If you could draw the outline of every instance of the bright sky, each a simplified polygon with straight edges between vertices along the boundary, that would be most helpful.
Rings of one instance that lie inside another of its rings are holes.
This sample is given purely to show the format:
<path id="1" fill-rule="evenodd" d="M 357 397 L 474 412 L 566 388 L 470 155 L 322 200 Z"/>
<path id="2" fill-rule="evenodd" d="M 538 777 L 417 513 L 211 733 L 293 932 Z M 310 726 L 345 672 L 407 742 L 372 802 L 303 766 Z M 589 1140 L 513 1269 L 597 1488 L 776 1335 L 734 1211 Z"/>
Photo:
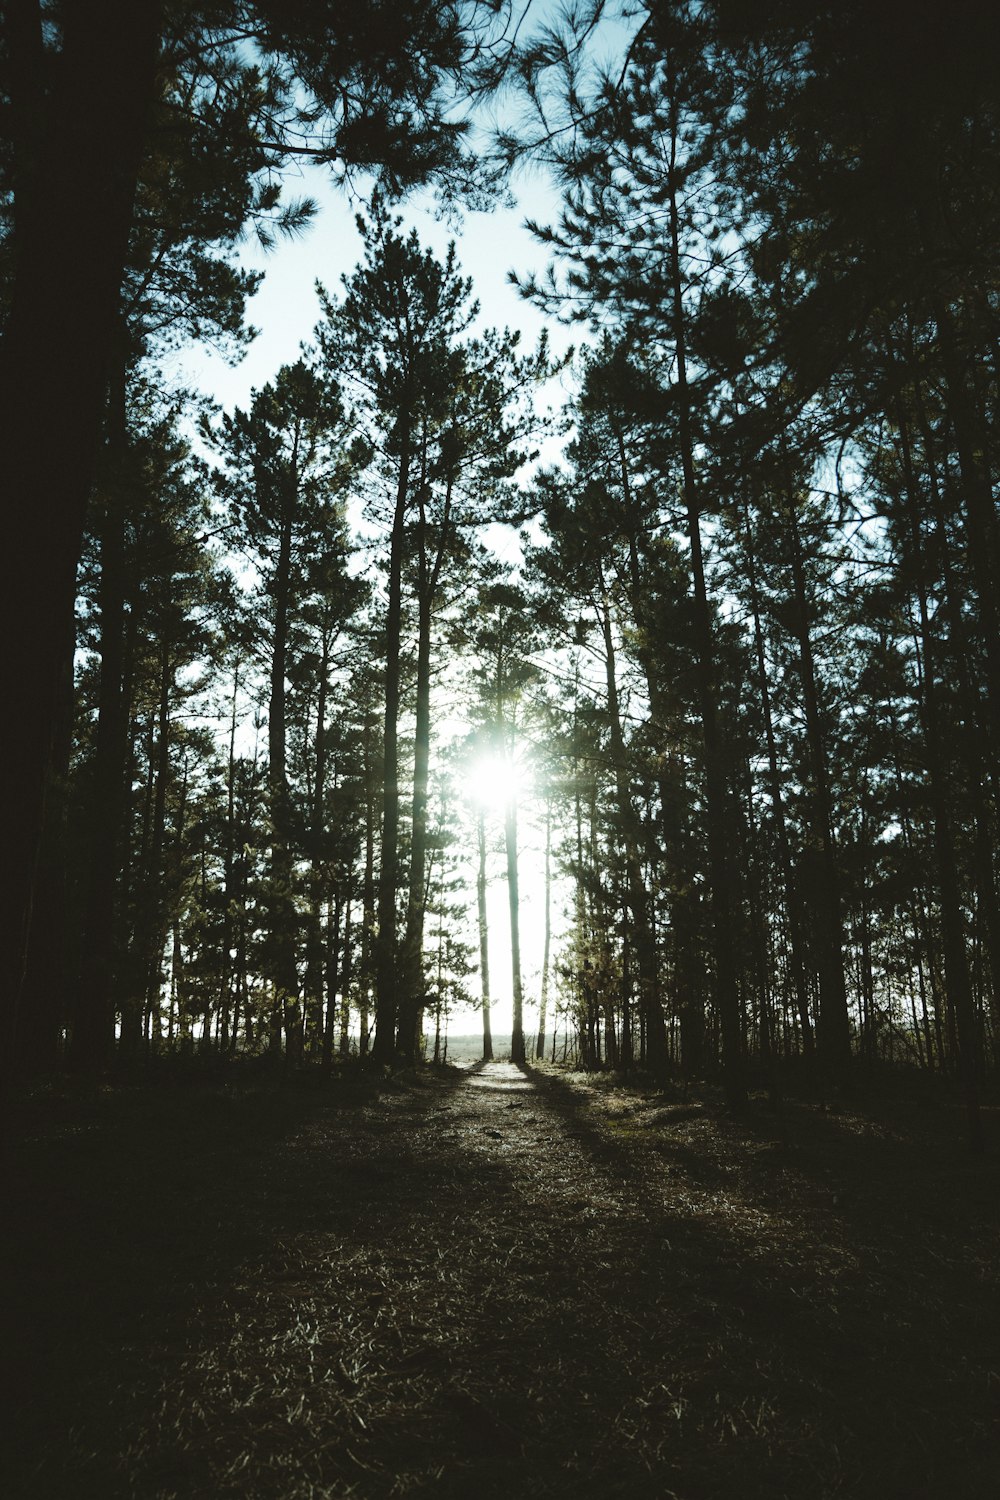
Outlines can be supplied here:
<path id="1" fill-rule="evenodd" d="M 244 245 L 240 258 L 246 267 L 264 271 L 264 282 L 249 307 L 249 319 L 260 331 L 244 358 L 235 368 L 205 345 L 187 347 L 177 355 L 171 369 L 209 393 L 227 409 L 248 403 L 250 391 L 267 383 L 281 365 L 297 360 L 302 343 L 310 341 L 321 311 L 314 286 L 319 279 L 331 294 L 340 294 L 340 276 L 350 273 L 361 258 L 362 246 L 355 222 L 356 209 L 320 168 L 305 168 L 287 181 L 286 197 L 310 196 L 319 205 L 312 223 L 299 238 L 280 242 L 268 253 L 253 238 Z M 523 227 L 525 218 L 552 219 L 559 204 L 547 179 L 535 175 L 518 182 L 518 207 L 467 214 L 461 228 L 436 220 L 430 195 L 415 195 L 400 208 L 406 232 L 415 226 L 423 243 L 443 255 L 450 240 L 455 239 L 462 273 L 472 278 L 483 325 L 521 330 L 523 349 L 533 348 L 543 327 L 548 327 L 553 353 L 561 353 L 580 336 L 548 321 L 506 281 L 511 268 L 522 275 L 546 267 L 546 252 Z"/>
<path id="2" fill-rule="evenodd" d="M 519 816 L 518 821 L 521 956 L 526 1031 L 530 1037 L 536 1031 L 544 939 L 544 806 L 534 796 L 530 783 L 518 787 Z M 512 977 L 508 894 L 502 838 L 504 812 L 501 783 L 486 789 L 480 779 L 473 789 L 485 802 L 489 846 L 487 907 L 490 949 L 490 976 L 492 997 L 492 1026 L 494 1033 L 509 1033 L 512 1022 Z M 566 898 L 566 882 L 554 879 L 552 909 L 553 936 L 556 941 L 563 922 L 561 909 Z M 463 1013 L 454 1019 L 451 1029 L 457 1033 L 476 1030 L 480 1023 L 477 1015 Z M 476 869 L 476 850 L 470 847 L 467 864 L 473 877 Z M 548 1029 L 551 1039 L 553 986 L 550 980 L 550 1009 Z M 478 994 L 479 978 L 477 973 L 469 981 Z M 478 931 L 473 929 L 476 959 L 478 963 Z M 470 899 L 475 902 L 475 886 L 470 887 Z M 469 915 L 475 917 L 474 905 Z"/>

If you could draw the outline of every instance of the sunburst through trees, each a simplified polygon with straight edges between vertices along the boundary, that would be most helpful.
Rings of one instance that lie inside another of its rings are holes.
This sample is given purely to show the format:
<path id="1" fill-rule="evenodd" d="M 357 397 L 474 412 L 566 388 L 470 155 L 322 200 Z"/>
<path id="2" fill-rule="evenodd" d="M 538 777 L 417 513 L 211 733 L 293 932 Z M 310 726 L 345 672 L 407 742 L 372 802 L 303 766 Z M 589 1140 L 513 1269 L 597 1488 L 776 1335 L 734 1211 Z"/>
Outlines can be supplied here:
<path id="1" fill-rule="evenodd" d="M 49 133 L 32 144 L 28 122 L 79 108 L 82 129 L 100 131 L 109 60 L 75 24 L 38 33 L 62 70 L 28 70 L 25 37 L 5 33 L 3 85 L 14 133 L 3 161 L 7 481 L 46 503 L 20 505 L 8 602 L 34 645 L 15 655 L 10 828 L 20 893 L 5 912 L 7 1054 L 31 1069 L 67 1058 L 84 1075 L 172 1050 L 279 1054 L 296 1067 L 358 1053 L 386 1065 L 443 1050 L 448 1021 L 479 1007 L 488 1052 L 491 1010 L 509 1001 L 513 1058 L 545 1048 L 554 1024 L 586 1064 L 721 1078 L 731 1107 L 802 1062 L 822 1089 L 851 1089 L 856 1071 L 880 1059 L 956 1076 L 977 1141 L 980 1091 L 996 1065 L 1000 957 L 997 807 L 996 223 L 996 100 L 983 66 L 978 8 L 960 39 L 895 6 L 892 27 L 802 6 L 678 3 L 619 17 L 630 44 L 601 72 L 624 33 L 582 9 L 517 39 L 497 5 L 397 7 L 402 51 L 395 62 L 348 27 L 342 49 L 324 50 L 324 6 L 283 24 L 269 5 L 140 21 L 113 6 L 135 73 L 111 92 L 134 130 L 88 209 L 72 286 L 60 321 L 87 349 L 38 334 L 54 317 L 39 279 L 46 217 L 78 202 Z M 237 238 L 252 225 L 266 242 L 307 229 L 312 206 L 281 199 L 278 166 L 301 154 L 352 181 L 362 201 L 358 266 L 328 277 L 301 353 L 230 413 L 157 379 L 167 348 L 219 340 L 238 358 L 259 273 L 240 267 Z M 519 154 L 551 171 L 552 214 L 534 227 L 552 270 L 520 285 L 537 310 L 586 330 L 573 369 L 488 323 L 456 249 L 432 251 L 398 208 L 406 185 L 435 180 L 449 205 L 479 204 Z M 510 76 L 527 112 L 484 144 L 455 113 Z M 74 448 L 68 467 L 48 443 L 24 447 L 26 390 Z M 34 339 L 55 359 L 43 400 Z M 156 96 L 147 119 L 130 88 Z"/>

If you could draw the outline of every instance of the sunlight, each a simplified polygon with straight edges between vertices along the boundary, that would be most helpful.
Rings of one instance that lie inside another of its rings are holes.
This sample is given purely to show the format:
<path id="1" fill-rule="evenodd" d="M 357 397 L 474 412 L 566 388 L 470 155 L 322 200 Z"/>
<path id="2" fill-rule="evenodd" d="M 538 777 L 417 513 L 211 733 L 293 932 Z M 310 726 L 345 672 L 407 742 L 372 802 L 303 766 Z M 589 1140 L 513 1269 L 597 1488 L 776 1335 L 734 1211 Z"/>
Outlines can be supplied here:
<path id="1" fill-rule="evenodd" d="M 462 775 L 461 783 L 466 796 L 475 808 L 491 814 L 503 815 L 511 800 L 518 804 L 531 789 L 531 778 L 525 767 L 507 757 L 493 755 L 474 761 Z"/>

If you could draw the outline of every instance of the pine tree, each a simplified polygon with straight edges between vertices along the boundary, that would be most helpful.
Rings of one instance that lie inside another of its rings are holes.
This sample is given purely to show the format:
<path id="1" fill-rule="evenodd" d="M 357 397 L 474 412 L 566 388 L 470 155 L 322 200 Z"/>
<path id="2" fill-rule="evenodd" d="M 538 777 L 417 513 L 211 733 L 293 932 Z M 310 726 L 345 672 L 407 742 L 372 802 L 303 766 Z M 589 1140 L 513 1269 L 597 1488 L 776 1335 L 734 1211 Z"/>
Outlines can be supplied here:
<path id="1" fill-rule="evenodd" d="M 343 540 L 338 540 L 339 504 L 355 467 L 349 446 L 351 434 L 337 388 L 304 362 L 280 370 L 273 383 L 256 393 L 250 410 L 225 417 L 215 438 L 228 465 L 220 486 L 239 519 L 241 532 L 261 573 L 268 604 L 267 637 L 269 780 L 271 833 L 269 973 L 273 994 L 272 1046 L 279 1048 L 283 1028 L 288 1056 L 295 1063 L 302 1054 L 302 1018 L 300 1005 L 299 936 L 296 817 L 288 766 L 287 682 L 293 671 L 294 633 L 308 607 L 326 612 L 328 631 L 349 617 L 357 596 L 344 571 Z"/>

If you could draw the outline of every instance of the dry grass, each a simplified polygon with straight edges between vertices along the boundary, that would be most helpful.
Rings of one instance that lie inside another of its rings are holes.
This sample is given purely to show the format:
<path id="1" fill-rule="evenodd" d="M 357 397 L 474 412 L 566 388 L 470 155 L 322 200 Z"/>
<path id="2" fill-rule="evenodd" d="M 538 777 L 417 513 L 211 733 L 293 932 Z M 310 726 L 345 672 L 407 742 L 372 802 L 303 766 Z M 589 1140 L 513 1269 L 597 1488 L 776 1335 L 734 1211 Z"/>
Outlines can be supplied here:
<path id="1" fill-rule="evenodd" d="M 12 1188 L 19 1232 L 4 1284 L 15 1289 L 12 1480 L 5 1492 L 22 1500 L 225 1497 L 266 1500 L 575 1496 L 580 1500 L 802 1500 L 996 1496 L 997 1488 L 997 1140 L 984 1161 L 966 1157 L 950 1110 L 901 1103 L 877 1118 L 789 1105 L 779 1119 L 759 1106 L 744 1123 L 727 1119 L 710 1095 L 676 1100 L 606 1080 L 498 1066 L 480 1072 L 344 1081 L 331 1091 L 191 1088 L 34 1102 Z"/>

